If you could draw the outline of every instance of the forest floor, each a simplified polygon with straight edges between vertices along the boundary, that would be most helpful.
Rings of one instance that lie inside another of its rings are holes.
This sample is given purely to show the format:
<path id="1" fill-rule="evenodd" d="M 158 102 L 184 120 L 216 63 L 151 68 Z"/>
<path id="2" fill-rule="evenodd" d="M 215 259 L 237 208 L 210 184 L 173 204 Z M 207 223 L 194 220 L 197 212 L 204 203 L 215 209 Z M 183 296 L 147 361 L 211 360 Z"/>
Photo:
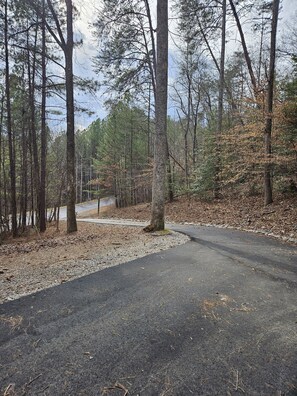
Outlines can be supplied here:
<path id="1" fill-rule="evenodd" d="M 166 221 L 170 223 L 212 225 L 223 227 L 227 227 L 256 232 L 279 238 L 297 244 L 297 194 L 289 196 L 280 195 L 275 197 L 275 202 L 265 207 L 263 205 L 262 197 L 232 197 L 207 202 L 193 197 L 181 197 L 176 199 L 171 203 L 166 203 Z M 104 217 L 141 220 L 144 221 L 149 221 L 150 217 L 150 204 L 140 204 L 132 207 L 116 209 L 112 213 L 104 214 Z M 97 217 L 97 211 L 82 214 L 85 217 Z"/>
<path id="2" fill-rule="evenodd" d="M 49 226 L 45 234 L 41 235 L 32 230 L 29 234 L 21 237 L 16 240 L 9 239 L 0 245 L 0 303 L 9 300 L 82 276 L 86 274 L 168 248 L 186 241 L 186 237 L 173 234 L 165 235 L 147 234 L 138 227 L 129 227 L 80 223 L 78 233 L 67 235 L 65 222 L 61 221 L 58 231 L 54 225 Z M 166 205 L 166 221 L 171 223 L 213 225 L 233 228 L 261 233 L 279 238 L 297 245 L 297 197 L 287 196 L 279 196 L 272 205 L 263 207 L 260 197 L 234 198 L 224 199 L 208 202 L 189 197 L 181 197 Z M 101 216 L 105 218 L 128 219 L 150 222 L 150 204 L 140 204 L 132 207 L 116 209 Z M 97 210 L 83 212 L 77 217 L 86 218 L 98 218 Z"/>

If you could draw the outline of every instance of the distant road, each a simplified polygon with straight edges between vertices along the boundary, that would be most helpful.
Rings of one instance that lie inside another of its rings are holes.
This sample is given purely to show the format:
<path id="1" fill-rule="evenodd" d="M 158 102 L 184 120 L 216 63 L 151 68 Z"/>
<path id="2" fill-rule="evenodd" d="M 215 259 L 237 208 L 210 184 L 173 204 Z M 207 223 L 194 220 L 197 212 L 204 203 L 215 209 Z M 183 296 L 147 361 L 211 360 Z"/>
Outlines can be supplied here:
<path id="1" fill-rule="evenodd" d="M 82 203 L 76 204 L 76 213 L 83 213 L 81 212 L 92 210 L 97 208 L 98 206 L 98 200 L 91 200 L 93 201 L 89 201 Z M 66 220 L 67 216 L 67 210 L 66 206 L 60 208 L 60 220 Z"/>

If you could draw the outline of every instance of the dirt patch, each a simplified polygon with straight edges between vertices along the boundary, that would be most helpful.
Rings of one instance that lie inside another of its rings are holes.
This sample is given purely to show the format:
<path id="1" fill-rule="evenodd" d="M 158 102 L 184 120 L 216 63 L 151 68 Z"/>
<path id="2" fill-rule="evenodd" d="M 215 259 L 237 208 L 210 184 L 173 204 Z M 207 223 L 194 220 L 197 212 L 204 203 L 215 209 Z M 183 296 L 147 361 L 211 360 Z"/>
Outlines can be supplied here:
<path id="1" fill-rule="evenodd" d="M 214 299 L 204 299 L 201 304 L 201 307 L 202 311 L 206 317 L 209 317 L 217 319 L 217 315 L 215 312 L 218 307 L 227 307 L 232 303 L 235 301 L 229 296 L 221 294 L 217 294 L 216 298 Z"/>

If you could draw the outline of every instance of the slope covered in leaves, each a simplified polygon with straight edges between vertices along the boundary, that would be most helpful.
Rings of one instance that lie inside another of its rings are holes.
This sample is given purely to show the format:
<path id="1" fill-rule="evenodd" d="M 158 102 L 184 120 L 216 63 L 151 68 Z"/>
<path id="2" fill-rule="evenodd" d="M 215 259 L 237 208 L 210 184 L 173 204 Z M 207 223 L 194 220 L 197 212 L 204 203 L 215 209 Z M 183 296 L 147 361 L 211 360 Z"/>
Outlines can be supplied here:
<path id="1" fill-rule="evenodd" d="M 293 239 L 297 240 L 297 196 L 281 196 L 276 197 L 275 202 L 268 206 L 264 207 L 261 197 L 243 197 L 237 198 L 233 196 L 228 198 L 216 200 L 208 202 L 190 197 L 181 197 L 177 199 L 172 203 L 166 203 L 166 218 L 167 222 L 185 223 L 197 223 L 233 227 L 241 229 L 246 229 L 257 232 L 283 237 L 288 240 Z M 117 209 L 113 214 L 108 215 L 112 217 L 146 220 L 150 218 L 150 204 L 142 204 L 133 207 Z"/>

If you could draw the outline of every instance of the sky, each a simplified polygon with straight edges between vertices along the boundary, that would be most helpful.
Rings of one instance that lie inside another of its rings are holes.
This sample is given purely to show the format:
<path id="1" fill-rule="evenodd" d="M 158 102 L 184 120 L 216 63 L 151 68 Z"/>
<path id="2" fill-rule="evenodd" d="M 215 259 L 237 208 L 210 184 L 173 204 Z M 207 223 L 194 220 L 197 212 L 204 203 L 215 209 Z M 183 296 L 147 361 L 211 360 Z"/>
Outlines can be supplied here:
<path id="1" fill-rule="evenodd" d="M 74 28 L 77 37 L 83 39 L 83 45 L 75 49 L 74 54 L 74 74 L 82 76 L 96 79 L 100 78 L 93 72 L 93 59 L 96 54 L 96 41 L 92 32 L 92 25 L 95 20 L 97 12 L 96 11 L 100 5 L 100 0 L 73 0 L 79 12 L 79 18 L 75 21 Z M 90 117 L 86 114 L 76 114 L 76 129 L 82 129 L 86 127 L 98 117 L 103 118 L 107 115 L 104 105 L 104 97 L 100 91 L 96 95 L 88 94 L 84 94 L 76 92 L 76 100 L 84 107 L 95 113 Z M 278 30 L 279 37 L 282 36 L 288 23 L 294 13 L 297 13 L 297 0 L 283 0 Z M 240 47 L 239 37 L 235 28 L 228 36 L 228 41 L 229 51 L 232 51 L 236 46 Z M 156 18 L 156 0 L 152 0 L 152 15 Z M 173 42 L 170 40 L 170 51 L 171 57 L 174 57 L 175 50 Z M 175 22 L 173 19 L 170 23 L 170 30 L 175 31 Z M 248 37 L 249 27 L 247 25 L 243 27 Z M 249 45 L 252 45 L 252 34 L 249 34 L 250 40 Z M 220 44 L 218 42 L 218 49 Z M 170 63 L 173 64 L 172 60 Z"/>

